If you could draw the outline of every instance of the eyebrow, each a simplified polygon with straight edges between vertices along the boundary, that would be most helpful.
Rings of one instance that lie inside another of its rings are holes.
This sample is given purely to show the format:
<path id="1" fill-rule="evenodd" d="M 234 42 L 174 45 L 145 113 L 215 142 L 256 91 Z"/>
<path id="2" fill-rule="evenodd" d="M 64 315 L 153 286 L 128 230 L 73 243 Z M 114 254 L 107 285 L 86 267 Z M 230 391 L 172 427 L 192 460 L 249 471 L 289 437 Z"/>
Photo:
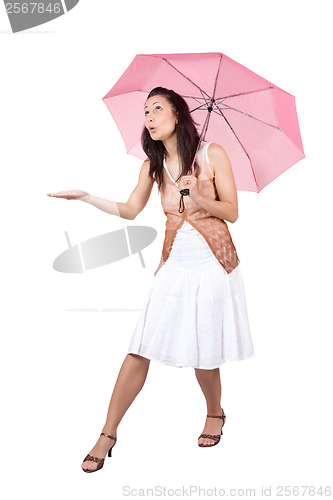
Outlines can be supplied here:
<path id="1" fill-rule="evenodd" d="M 151 105 L 154 105 L 161 102 L 158 101 L 156 102 L 155 102 Z M 146 104 L 145 108 L 148 107 Z"/>

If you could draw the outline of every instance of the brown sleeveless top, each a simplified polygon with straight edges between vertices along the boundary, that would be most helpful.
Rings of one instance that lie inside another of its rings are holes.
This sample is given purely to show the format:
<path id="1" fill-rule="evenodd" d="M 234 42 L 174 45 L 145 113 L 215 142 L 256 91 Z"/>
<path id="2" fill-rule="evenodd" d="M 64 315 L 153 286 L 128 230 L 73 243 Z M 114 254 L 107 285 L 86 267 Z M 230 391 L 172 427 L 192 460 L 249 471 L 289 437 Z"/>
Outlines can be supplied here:
<path id="1" fill-rule="evenodd" d="M 186 207 L 182 213 L 178 212 L 179 204 L 181 195 L 177 188 L 178 183 L 173 179 L 164 160 L 164 183 L 160 193 L 163 210 L 167 217 L 165 237 L 163 246 L 161 263 L 155 272 L 156 273 L 168 258 L 177 231 L 181 226 L 185 220 L 193 226 L 205 239 L 216 258 L 229 275 L 237 266 L 239 261 L 228 227 L 225 221 L 212 215 L 201 207 L 188 196 L 184 196 L 183 200 Z M 196 160 L 200 168 L 197 183 L 198 189 L 202 194 L 215 200 L 219 200 L 218 194 L 215 186 L 214 175 L 210 166 L 207 151 L 210 143 L 202 142 L 199 148 Z"/>

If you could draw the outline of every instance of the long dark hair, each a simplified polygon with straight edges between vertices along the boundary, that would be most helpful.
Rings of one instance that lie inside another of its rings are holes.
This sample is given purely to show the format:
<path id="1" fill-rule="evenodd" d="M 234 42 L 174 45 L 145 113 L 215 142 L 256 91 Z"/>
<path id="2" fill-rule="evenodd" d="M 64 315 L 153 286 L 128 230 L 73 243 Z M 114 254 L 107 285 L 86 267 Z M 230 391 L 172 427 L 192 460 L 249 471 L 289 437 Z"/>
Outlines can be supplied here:
<path id="1" fill-rule="evenodd" d="M 174 112 L 178 114 L 178 123 L 176 126 L 177 142 L 177 146 L 181 167 L 181 173 L 176 182 L 181 176 L 190 174 L 190 170 L 200 138 L 186 102 L 180 95 L 172 90 L 161 87 L 157 87 L 151 90 L 147 98 L 157 95 L 161 95 L 165 97 L 171 106 Z M 163 161 L 166 151 L 162 141 L 157 141 L 152 139 L 148 130 L 145 126 L 141 138 L 142 147 L 150 161 L 150 167 L 149 174 L 157 183 L 159 192 L 163 186 Z M 194 167 L 194 175 L 196 175 L 198 168 L 196 161 Z"/>

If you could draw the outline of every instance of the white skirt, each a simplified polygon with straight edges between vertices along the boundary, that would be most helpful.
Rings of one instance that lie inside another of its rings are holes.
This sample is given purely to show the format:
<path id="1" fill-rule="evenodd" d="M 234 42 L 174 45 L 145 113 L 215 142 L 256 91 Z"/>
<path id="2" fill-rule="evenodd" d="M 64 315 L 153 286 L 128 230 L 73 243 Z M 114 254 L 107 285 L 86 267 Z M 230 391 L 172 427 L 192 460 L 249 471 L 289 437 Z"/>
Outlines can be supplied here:
<path id="1" fill-rule="evenodd" d="M 161 363 L 178 367 L 190 367 L 204 369 L 215 369 L 225 362 L 243 360 L 254 356 L 240 264 L 229 275 L 224 269 L 214 255 L 203 236 L 189 222 L 185 221 L 176 234 L 169 257 L 154 277 L 152 284 L 146 298 L 129 346 L 128 353 L 133 353 Z"/>

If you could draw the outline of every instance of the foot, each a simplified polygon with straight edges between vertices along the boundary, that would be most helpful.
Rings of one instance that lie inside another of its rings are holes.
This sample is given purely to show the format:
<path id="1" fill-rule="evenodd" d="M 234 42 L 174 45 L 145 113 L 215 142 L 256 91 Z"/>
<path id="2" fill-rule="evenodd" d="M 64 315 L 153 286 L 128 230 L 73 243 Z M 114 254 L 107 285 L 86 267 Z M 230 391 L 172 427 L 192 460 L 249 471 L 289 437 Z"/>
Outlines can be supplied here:
<path id="1" fill-rule="evenodd" d="M 221 431 L 223 424 L 223 422 L 227 419 L 225 418 L 224 420 L 219 418 L 212 418 L 206 417 L 206 421 L 205 426 L 202 432 L 203 434 L 207 434 L 219 436 L 221 435 Z M 198 441 L 198 445 L 209 446 L 214 445 L 215 441 L 213 439 L 200 437 Z M 219 412 L 209 413 L 206 414 L 213 415 L 223 415 L 223 411 L 222 408 Z"/>
<path id="2" fill-rule="evenodd" d="M 94 447 L 93 447 L 89 453 L 91 456 L 102 459 L 105 458 L 108 451 L 115 441 L 112 439 L 102 435 L 98 440 Z M 96 470 L 98 466 L 98 463 L 90 460 L 86 460 L 81 465 L 81 469 Z M 102 431 L 108 434 L 116 437 L 116 434 L 112 432 Z"/>

